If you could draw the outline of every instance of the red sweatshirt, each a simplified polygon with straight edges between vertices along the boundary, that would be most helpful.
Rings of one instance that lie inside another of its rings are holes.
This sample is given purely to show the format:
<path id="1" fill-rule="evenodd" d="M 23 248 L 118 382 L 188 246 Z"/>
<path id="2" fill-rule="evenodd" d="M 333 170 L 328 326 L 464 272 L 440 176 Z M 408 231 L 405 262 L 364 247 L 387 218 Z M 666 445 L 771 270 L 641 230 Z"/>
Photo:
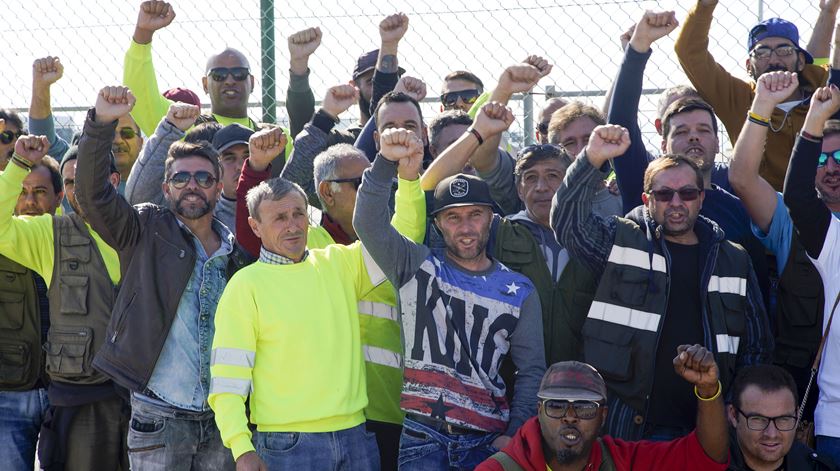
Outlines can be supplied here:
<path id="1" fill-rule="evenodd" d="M 728 463 L 723 464 L 717 463 L 707 456 L 701 446 L 694 432 L 686 436 L 669 442 L 656 442 L 644 441 L 630 442 L 619 440 L 606 436 L 601 438 L 610 453 L 618 471 L 644 470 L 725 471 L 728 467 Z M 509 455 L 526 471 L 547 471 L 546 462 L 543 453 L 540 426 L 537 417 L 532 417 L 520 428 L 503 451 Z M 593 443 L 589 458 L 589 465 L 586 469 L 598 470 L 602 461 L 601 447 Z M 477 466 L 476 471 L 505 471 L 500 463 L 493 459 L 489 459 Z"/>

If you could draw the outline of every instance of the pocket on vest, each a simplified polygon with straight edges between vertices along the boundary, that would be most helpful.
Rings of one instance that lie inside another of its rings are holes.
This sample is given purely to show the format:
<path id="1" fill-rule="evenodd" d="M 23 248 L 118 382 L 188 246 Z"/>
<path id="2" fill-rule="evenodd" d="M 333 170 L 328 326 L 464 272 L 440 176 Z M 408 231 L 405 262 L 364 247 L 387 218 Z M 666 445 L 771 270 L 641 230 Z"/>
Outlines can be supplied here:
<path id="1" fill-rule="evenodd" d="M 0 387 L 4 387 L 8 388 L 21 386 L 26 383 L 29 366 L 30 351 L 29 347 L 26 343 L 3 339 L 0 344 Z"/>
<path id="2" fill-rule="evenodd" d="M 63 275 L 59 277 L 61 302 L 60 309 L 61 314 L 78 315 L 86 315 L 88 311 L 87 304 L 87 300 L 89 288 L 89 277 L 82 275 Z"/>
<path id="3" fill-rule="evenodd" d="M 23 324 L 25 307 L 24 304 L 24 293 L 0 292 L 0 329 L 11 330 L 18 330 L 22 328 Z"/>
<path id="4" fill-rule="evenodd" d="M 616 328 L 606 325 L 596 325 L 593 321 L 585 322 L 583 330 L 584 353 L 585 361 L 593 366 L 606 378 L 618 381 L 629 381 L 632 376 L 632 347 L 630 343 L 633 337 L 633 333 L 625 328 Z"/>
<path id="5" fill-rule="evenodd" d="M 50 377 L 70 380 L 90 375 L 92 371 L 90 366 L 92 330 L 86 327 L 70 327 L 66 328 L 56 327 L 51 327 L 48 333 L 48 340 L 44 347 L 46 354 L 46 370 Z"/>

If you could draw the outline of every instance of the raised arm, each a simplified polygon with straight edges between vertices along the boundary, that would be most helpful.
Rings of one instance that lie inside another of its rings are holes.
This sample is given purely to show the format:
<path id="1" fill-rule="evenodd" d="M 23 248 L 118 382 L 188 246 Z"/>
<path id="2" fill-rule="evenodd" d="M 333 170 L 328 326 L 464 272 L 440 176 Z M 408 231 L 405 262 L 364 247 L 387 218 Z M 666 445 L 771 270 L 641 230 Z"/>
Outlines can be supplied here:
<path id="1" fill-rule="evenodd" d="M 199 107 L 191 104 L 183 103 L 171 103 L 167 115 L 158 125 L 155 131 L 144 143 L 137 160 L 133 164 L 126 183 L 125 196 L 130 204 L 135 205 L 150 202 L 156 204 L 163 204 L 164 198 L 162 187 L 165 171 L 164 166 L 169 147 L 184 137 L 186 130 L 191 127 L 200 113 Z"/>
<path id="2" fill-rule="evenodd" d="M 49 142 L 49 147 L 47 154 L 60 161 L 69 147 L 68 143 L 56 134 L 54 121 L 51 108 L 51 85 L 60 79 L 63 75 L 63 67 L 59 57 L 49 57 L 36 59 L 33 64 L 32 98 L 30 104 L 28 125 L 30 134 L 46 136 Z"/>
<path id="3" fill-rule="evenodd" d="M 827 63 L 830 53 L 830 44 L 837 16 L 838 8 L 840 8 L 840 0 L 820 0 L 819 3 L 820 12 L 808 43 L 806 49 L 814 58 L 816 64 L 820 64 Z"/>
<path id="4" fill-rule="evenodd" d="M 132 116 L 145 135 L 151 135 L 161 118 L 166 115 L 170 101 L 161 95 L 158 85 L 151 54 L 151 42 L 155 32 L 171 24 L 175 17 L 174 8 L 168 2 L 156 0 L 148 0 L 141 3 L 132 42 L 125 56 L 123 82 L 132 92 L 136 98 L 137 103 L 132 112 Z"/>
<path id="5" fill-rule="evenodd" d="M 315 100 L 309 81 L 309 58 L 317 49 L 321 45 L 322 33 L 319 27 L 312 27 L 295 33 L 288 37 L 288 47 L 290 55 L 290 78 L 286 100 L 286 107 L 289 118 L 291 137 L 295 138 L 307 122 L 311 119 L 314 112 Z"/>
<path id="6" fill-rule="evenodd" d="M 592 132 L 589 143 L 582 153 L 570 166 L 563 181 L 553 199 L 551 211 L 551 224 L 558 242 L 567 249 L 573 257 L 582 263 L 594 273 L 601 274 L 614 241 L 616 227 L 616 217 L 604 219 L 592 212 L 592 201 L 596 192 L 600 190 L 609 168 L 607 164 L 609 159 L 617 157 L 624 153 L 630 144 L 629 134 L 625 128 L 613 125 L 597 126 Z"/>
<path id="7" fill-rule="evenodd" d="M 798 74 L 787 72 L 777 71 L 763 74 L 757 82 L 755 98 L 749 112 L 751 117 L 746 121 L 734 147 L 733 157 L 729 165 L 728 177 L 731 185 L 740 198 L 753 222 L 762 232 L 767 233 L 773 218 L 777 202 L 776 191 L 759 173 L 769 128 L 768 120 L 776 106 L 787 98 L 798 85 Z"/>
<path id="8" fill-rule="evenodd" d="M 372 116 L 377 105 L 382 96 L 394 89 L 399 77 L 398 45 L 408 30 L 409 20 L 408 16 L 403 13 L 396 13 L 388 16 L 379 23 L 380 46 L 376 65 L 373 76 L 373 84 L 369 112 Z"/>
<path id="9" fill-rule="evenodd" d="M 141 230 L 139 217 L 136 211 L 117 191 L 109 182 L 111 147 L 114 137 L 118 119 L 130 112 L 136 101 L 128 87 L 116 86 L 102 88 L 97 97 L 95 108 L 88 112 L 78 147 L 78 158 L 76 166 L 75 191 L 76 199 L 86 220 L 105 242 L 119 252 L 137 243 Z"/>

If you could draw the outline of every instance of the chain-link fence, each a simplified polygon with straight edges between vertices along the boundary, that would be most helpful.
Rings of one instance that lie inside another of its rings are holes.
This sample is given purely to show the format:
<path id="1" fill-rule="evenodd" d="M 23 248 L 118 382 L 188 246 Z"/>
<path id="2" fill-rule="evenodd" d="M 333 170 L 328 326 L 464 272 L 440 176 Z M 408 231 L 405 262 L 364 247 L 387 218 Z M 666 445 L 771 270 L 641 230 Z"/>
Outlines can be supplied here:
<path id="1" fill-rule="evenodd" d="M 379 46 L 378 23 L 387 15 L 401 10 L 410 16 L 409 30 L 399 47 L 399 61 L 409 74 L 425 80 L 429 88 L 428 117 L 440 110 L 436 100 L 444 75 L 459 68 L 476 74 L 491 88 L 504 68 L 531 54 L 543 55 L 555 65 L 552 73 L 543 79 L 530 97 L 519 97 L 511 103 L 518 120 L 510 130 L 513 143 L 522 143 L 534 128 L 524 129 L 528 99 L 537 112 L 545 99 L 546 86 L 562 96 L 579 97 L 600 106 L 621 61 L 619 36 L 648 9 L 673 9 L 682 22 L 694 0 L 655 2 L 628 0 L 430 0 L 422 2 L 399 0 L 292 0 L 173 0 L 177 16 L 170 26 L 154 35 L 153 54 L 160 90 L 180 86 L 192 89 L 208 103 L 200 82 L 207 57 L 227 47 L 237 48 L 248 56 L 257 82 L 252 98 L 251 117 L 260 118 L 263 80 L 260 70 L 266 42 L 265 10 L 274 25 L 277 122 L 288 120 L 283 105 L 289 73 L 286 39 L 293 32 L 312 26 L 320 26 L 325 37 L 310 61 L 310 81 L 317 98 L 322 96 L 327 87 L 349 81 L 356 56 Z M 59 0 L 31 0 L 5 5 L 3 37 L 1 106 L 27 111 L 29 102 L 32 60 L 48 55 L 59 56 L 65 66 L 64 78 L 52 87 L 52 104 L 58 124 L 70 133 L 82 124 L 82 111 L 92 104 L 100 86 L 122 82 L 123 57 L 131 38 L 140 2 L 135 0 L 91 0 L 86 2 Z M 761 18 L 780 16 L 799 25 L 802 46 L 806 44 L 819 13 L 819 0 L 723 0 L 716 8 L 709 48 L 718 61 L 735 75 L 747 78 L 745 68 L 747 31 Z M 672 49 L 678 30 L 654 45 L 654 53 L 647 68 L 640 112 L 652 118 L 657 98 L 654 91 L 687 81 Z M 652 125 L 642 127 L 651 148 L 658 145 Z"/>

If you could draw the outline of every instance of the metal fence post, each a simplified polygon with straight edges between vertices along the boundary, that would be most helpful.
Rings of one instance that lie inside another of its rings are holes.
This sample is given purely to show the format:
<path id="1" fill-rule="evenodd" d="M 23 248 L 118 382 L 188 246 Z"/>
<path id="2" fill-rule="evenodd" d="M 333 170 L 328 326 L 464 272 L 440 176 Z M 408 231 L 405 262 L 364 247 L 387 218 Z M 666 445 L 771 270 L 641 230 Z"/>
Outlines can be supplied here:
<path id="1" fill-rule="evenodd" d="M 527 146 L 535 143 L 533 131 L 535 128 L 534 123 L 533 100 L 533 95 L 529 93 L 526 93 L 523 99 L 523 109 L 524 115 L 523 134 L 524 144 Z"/>
<path id="2" fill-rule="evenodd" d="M 274 0 L 260 0 L 261 34 L 261 70 L 262 92 L 262 121 L 268 123 L 276 123 L 276 87 L 275 64 L 275 50 L 274 31 L 275 27 L 274 18 Z"/>

